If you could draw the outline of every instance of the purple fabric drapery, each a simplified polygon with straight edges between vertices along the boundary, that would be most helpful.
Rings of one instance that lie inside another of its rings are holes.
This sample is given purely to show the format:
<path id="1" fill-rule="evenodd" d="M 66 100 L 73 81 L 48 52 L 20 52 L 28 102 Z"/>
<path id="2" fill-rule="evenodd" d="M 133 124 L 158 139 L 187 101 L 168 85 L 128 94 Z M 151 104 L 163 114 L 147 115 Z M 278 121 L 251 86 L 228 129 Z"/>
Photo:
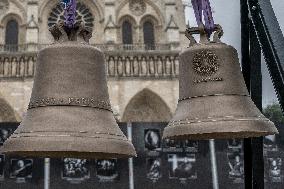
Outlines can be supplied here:
<path id="1" fill-rule="evenodd" d="M 68 28 L 72 28 L 74 25 L 76 21 L 76 0 L 62 0 L 62 2 L 64 5 L 64 10 L 65 24 Z"/>
<path id="2" fill-rule="evenodd" d="M 206 32 L 210 35 L 211 35 L 214 30 L 214 21 L 212 13 L 212 11 L 209 0 L 191 0 L 195 15 L 198 27 L 199 26 L 203 24 L 203 19 L 204 17 L 205 24 L 204 24 Z"/>

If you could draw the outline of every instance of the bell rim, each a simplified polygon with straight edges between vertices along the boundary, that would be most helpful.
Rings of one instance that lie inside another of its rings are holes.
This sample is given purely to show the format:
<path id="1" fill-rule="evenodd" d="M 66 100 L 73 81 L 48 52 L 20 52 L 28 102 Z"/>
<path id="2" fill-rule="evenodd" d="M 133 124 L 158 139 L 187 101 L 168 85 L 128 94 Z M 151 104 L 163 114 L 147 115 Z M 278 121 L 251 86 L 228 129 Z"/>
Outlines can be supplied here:
<path id="1" fill-rule="evenodd" d="M 40 141 L 38 137 L 31 137 L 27 138 L 14 138 L 8 139 L 0 149 L 0 152 L 9 155 L 14 155 L 26 157 L 45 158 L 59 158 L 70 157 L 75 158 L 98 159 L 120 159 L 124 158 L 137 157 L 135 149 L 132 143 L 128 140 L 107 139 L 99 138 L 91 139 L 87 138 L 83 138 L 66 137 L 68 138 L 56 137 L 53 138 L 49 137 L 40 137 Z"/>
<path id="2" fill-rule="evenodd" d="M 8 156 L 26 157 L 33 158 L 69 158 L 88 159 L 125 159 L 133 157 L 137 157 L 137 155 L 121 154 L 113 153 L 93 152 L 87 152 L 71 151 L 67 152 L 59 151 L 13 151 L 3 151 L 2 153 Z"/>
<path id="3" fill-rule="evenodd" d="M 264 121 L 264 120 L 247 120 L 243 121 L 225 121 L 193 123 L 186 124 L 180 125 L 170 126 L 170 124 L 165 128 L 162 139 L 174 139 L 187 140 L 185 139 L 194 140 L 222 139 L 245 138 L 252 138 L 271 135 L 279 134 L 278 130 L 272 122 L 268 120 Z"/>

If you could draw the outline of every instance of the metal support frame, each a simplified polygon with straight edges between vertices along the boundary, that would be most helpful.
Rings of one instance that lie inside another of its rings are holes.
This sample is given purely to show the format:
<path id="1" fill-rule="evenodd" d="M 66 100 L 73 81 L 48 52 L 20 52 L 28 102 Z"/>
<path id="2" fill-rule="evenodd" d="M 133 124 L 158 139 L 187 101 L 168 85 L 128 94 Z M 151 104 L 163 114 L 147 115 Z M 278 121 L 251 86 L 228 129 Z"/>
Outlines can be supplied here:
<path id="1" fill-rule="evenodd" d="M 284 46 L 284 37 L 278 22 L 271 3 L 269 0 L 247 0 L 250 12 L 252 22 L 258 38 L 260 46 L 261 44 L 263 54 L 274 85 L 277 96 L 284 113 L 284 50 L 283 52 Z"/>
<path id="2" fill-rule="evenodd" d="M 261 64 L 261 49 L 271 76 L 277 96 L 284 113 L 284 50 L 283 52 L 284 45 L 284 38 L 271 4 L 270 0 L 240 0 L 241 9 L 242 55 L 242 69 L 246 84 L 251 94 L 253 100 L 259 109 L 262 110 L 262 87 Z M 263 138 L 245 139 L 244 142 L 245 180 L 245 189 L 264 189 L 264 171 L 263 148 Z M 252 69 L 254 74 L 250 74 Z"/>
<path id="3" fill-rule="evenodd" d="M 261 60 L 261 49 L 257 39 L 256 32 L 252 29 L 250 29 L 250 59 L 251 69 L 253 72 L 250 77 L 251 79 L 251 87 L 250 89 L 251 93 L 251 97 L 254 102 L 258 108 L 258 109 L 262 110 L 262 83 Z M 251 146 L 252 152 L 252 170 L 253 174 L 252 181 L 252 187 L 255 189 L 264 189 L 264 170 L 263 147 L 263 137 L 259 137 L 261 138 L 256 138 L 252 139 L 252 148 Z"/>
<path id="4" fill-rule="evenodd" d="M 242 70 L 245 82 L 248 89 L 250 89 L 250 70 L 251 72 L 250 65 L 250 55 L 249 51 L 250 49 L 250 45 L 249 41 L 250 35 L 249 28 L 250 30 L 249 14 L 247 2 L 247 0 L 240 0 L 241 16 L 241 43 L 242 61 L 241 59 L 242 66 Z M 243 145 L 244 147 L 244 162 L 245 182 L 245 188 L 248 189 L 252 189 L 252 154 L 252 148 L 251 143 L 252 145 L 252 139 L 248 138 L 249 139 L 244 139 Z"/>

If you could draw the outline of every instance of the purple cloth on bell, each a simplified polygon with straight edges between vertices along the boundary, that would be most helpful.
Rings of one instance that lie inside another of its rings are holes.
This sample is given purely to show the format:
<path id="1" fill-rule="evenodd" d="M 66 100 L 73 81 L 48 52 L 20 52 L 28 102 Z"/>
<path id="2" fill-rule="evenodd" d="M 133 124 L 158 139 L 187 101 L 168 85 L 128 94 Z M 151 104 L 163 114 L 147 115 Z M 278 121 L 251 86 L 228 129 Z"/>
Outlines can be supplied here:
<path id="1" fill-rule="evenodd" d="M 199 27 L 202 23 L 203 25 L 203 16 L 204 18 L 205 24 L 204 24 L 206 32 L 209 34 L 207 35 L 211 35 L 214 30 L 214 21 L 212 11 L 209 0 L 192 0 L 192 4 L 194 11 L 197 23 L 197 24 Z"/>
<path id="2" fill-rule="evenodd" d="M 68 1 L 64 0 L 63 4 L 64 3 L 68 3 L 65 6 L 64 16 L 65 18 L 65 24 L 68 28 L 72 28 L 75 24 L 76 20 L 76 0 L 70 0 Z"/>

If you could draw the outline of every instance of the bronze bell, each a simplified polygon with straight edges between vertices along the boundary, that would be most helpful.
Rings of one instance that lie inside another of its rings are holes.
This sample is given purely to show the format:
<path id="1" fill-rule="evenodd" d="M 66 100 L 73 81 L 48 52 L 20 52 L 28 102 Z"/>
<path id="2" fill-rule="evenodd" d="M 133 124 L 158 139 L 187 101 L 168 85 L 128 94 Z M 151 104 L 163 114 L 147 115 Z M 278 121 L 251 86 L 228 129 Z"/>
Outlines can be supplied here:
<path id="1" fill-rule="evenodd" d="M 14 133 L 5 143 L 1 151 L 8 154 L 13 154 L 22 156 L 41 157 L 63 157 L 109 159 L 110 158 L 124 158 L 136 156 L 135 150 L 132 144 L 119 128 L 113 115 L 110 103 L 107 85 L 104 56 L 102 51 L 88 44 L 88 42 L 91 36 L 91 32 L 82 25 L 77 24 L 75 28 L 68 30 L 61 23 L 53 26 L 50 30 L 55 39 L 55 43 L 39 51 L 33 89 L 31 98 L 27 113 L 19 127 Z"/>
<path id="2" fill-rule="evenodd" d="M 204 139 L 220 139 L 257 137 L 279 133 L 273 123 L 262 115 L 251 99 L 245 84 L 238 59 L 237 50 L 232 47 L 220 41 L 223 31 L 220 25 L 216 25 L 212 41 L 208 40 L 208 35 L 203 28 L 189 28 L 185 34 L 190 40 L 190 47 L 180 54 L 180 89 L 179 100 L 176 112 L 173 118 L 165 129 L 163 137 L 174 139 L 191 139 L 195 140 Z M 200 34 L 200 41 L 198 44 L 192 34 Z"/>

